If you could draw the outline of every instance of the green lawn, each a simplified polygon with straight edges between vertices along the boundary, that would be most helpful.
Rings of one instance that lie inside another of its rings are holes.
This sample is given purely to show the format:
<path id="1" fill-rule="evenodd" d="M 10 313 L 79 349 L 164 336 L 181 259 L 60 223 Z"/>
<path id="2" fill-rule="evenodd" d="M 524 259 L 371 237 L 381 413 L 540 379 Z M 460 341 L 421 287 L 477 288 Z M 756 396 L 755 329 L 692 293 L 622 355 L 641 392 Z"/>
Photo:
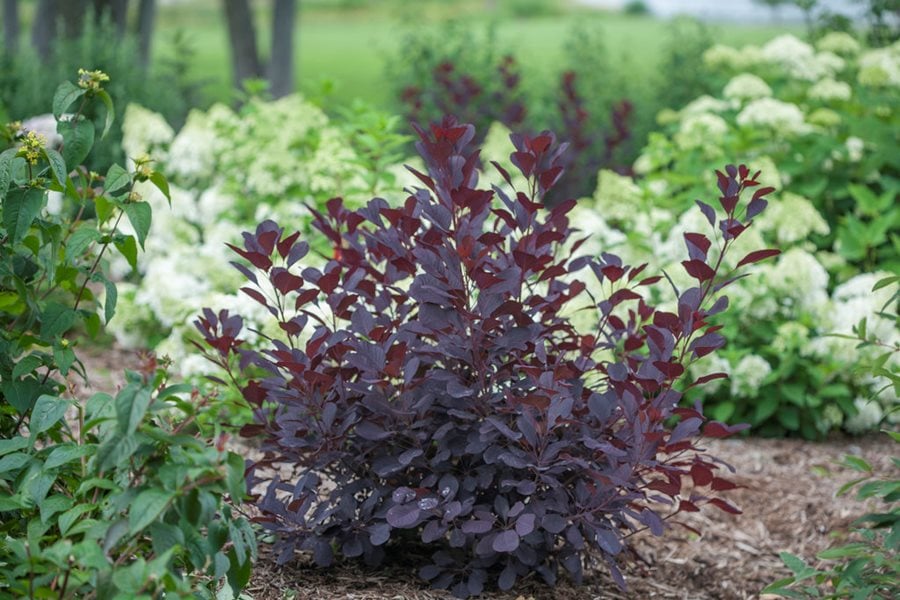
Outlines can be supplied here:
<path id="1" fill-rule="evenodd" d="M 427 6 L 422 15 L 411 15 L 408 10 L 417 0 L 405 3 L 396 0 L 351 10 L 339 10 L 322 6 L 323 2 L 301 2 L 302 10 L 298 19 L 297 78 L 301 92 L 316 94 L 326 80 L 334 84 L 333 100 L 342 104 L 358 96 L 380 106 L 390 106 L 392 87 L 384 76 L 385 59 L 394 53 L 405 28 L 404 19 L 416 27 L 434 23 L 448 14 L 449 0 L 442 5 Z M 502 44 L 518 57 L 526 78 L 557 70 L 566 36 L 575 22 L 602 28 L 607 38 L 607 48 L 612 56 L 625 58 L 621 62 L 638 77 L 652 74 L 666 40 L 668 23 L 648 17 L 633 17 L 610 13 L 561 11 L 556 14 L 528 19 L 505 17 L 476 10 L 483 3 L 464 0 L 458 12 L 478 24 L 499 17 L 498 36 Z M 196 53 L 193 67 L 196 76 L 210 81 L 207 91 L 211 99 L 222 100 L 229 98 L 230 80 L 227 36 L 219 2 L 208 0 L 197 0 L 193 3 L 160 7 L 154 55 L 159 59 L 172 51 L 170 41 L 175 30 L 182 29 Z M 730 45 L 762 42 L 784 32 L 800 33 L 797 27 L 729 25 L 711 25 L 714 38 Z M 260 47 L 267 49 L 269 16 L 261 10 L 257 15 Z"/>

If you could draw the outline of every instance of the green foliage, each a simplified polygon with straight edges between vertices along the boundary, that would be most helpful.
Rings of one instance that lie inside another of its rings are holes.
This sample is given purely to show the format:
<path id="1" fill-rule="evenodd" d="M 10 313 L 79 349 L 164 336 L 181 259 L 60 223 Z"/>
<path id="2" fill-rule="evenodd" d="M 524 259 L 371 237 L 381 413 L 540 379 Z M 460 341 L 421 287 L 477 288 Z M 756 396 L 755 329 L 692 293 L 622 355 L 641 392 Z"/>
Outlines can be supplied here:
<path id="1" fill-rule="evenodd" d="M 150 206 L 135 189 L 146 181 L 168 194 L 168 186 L 147 157 L 137 159 L 131 172 L 115 164 L 102 176 L 80 165 L 112 123 L 114 109 L 104 85 L 109 79 L 105 72 L 80 70 L 77 83 L 63 83 L 52 98 L 58 133 L 65 140 L 62 154 L 48 147 L 44 138 L 15 124 L 0 129 L 0 380 L 0 594 L 5 597 L 102 598 L 211 597 L 224 580 L 233 591 L 245 586 L 257 547 L 248 522 L 223 502 L 227 495 L 238 504 L 246 495 L 243 458 L 224 449 L 224 437 L 212 444 L 197 433 L 196 423 L 211 407 L 188 386 L 170 383 L 165 369 L 149 359 L 139 372 L 126 372 L 126 384 L 114 395 L 99 393 L 83 399 L 74 378 L 89 378 L 75 348 L 86 336 L 96 336 L 116 312 L 118 293 L 105 267 L 116 249 L 133 268 L 153 221 Z"/>
<path id="2" fill-rule="evenodd" d="M 877 473 L 866 461 L 859 457 L 847 455 L 842 466 L 862 474 L 839 489 L 838 496 L 854 490 L 859 501 L 875 498 L 881 501 L 880 511 L 865 514 L 854 522 L 853 536 L 842 544 L 817 553 L 817 564 L 809 564 L 801 558 L 783 551 L 780 558 L 793 574 L 769 585 L 762 592 L 793 598 L 850 599 L 882 599 L 895 598 L 900 588 L 900 555 L 900 478 Z M 900 442 L 900 433 L 886 432 L 896 442 Z M 894 469 L 900 468 L 900 458 L 892 458 Z"/>
<path id="3" fill-rule="evenodd" d="M 183 38 L 176 41 L 174 57 L 150 71 L 140 66 L 136 40 L 129 36 L 120 39 L 109 21 L 85 18 L 85 29 L 76 39 L 61 38 L 54 44 L 50 57 L 43 63 L 30 49 L 0 56 L 0 114 L 6 113 L 7 118 L 23 120 L 42 114 L 51 112 L 56 82 L 66 79 L 82 65 L 90 64 L 112 76 L 107 90 L 122 109 L 130 102 L 138 102 L 163 114 L 170 123 L 181 124 L 191 106 L 203 103 L 197 83 L 189 79 L 186 66 L 192 55 Z M 98 139 L 87 165 L 90 169 L 101 172 L 114 162 L 121 162 L 124 158 L 121 145 L 122 130 L 116 125 L 106 137 L 100 135 L 104 125 L 98 124 L 96 134 Z M 109 110 L 100 102 L 86 107 L 92 118 Z M 118 124 L 122 122 L 122 112 L 116 115 Z M 54 107 L 53 115 L 60 116 Z"/>

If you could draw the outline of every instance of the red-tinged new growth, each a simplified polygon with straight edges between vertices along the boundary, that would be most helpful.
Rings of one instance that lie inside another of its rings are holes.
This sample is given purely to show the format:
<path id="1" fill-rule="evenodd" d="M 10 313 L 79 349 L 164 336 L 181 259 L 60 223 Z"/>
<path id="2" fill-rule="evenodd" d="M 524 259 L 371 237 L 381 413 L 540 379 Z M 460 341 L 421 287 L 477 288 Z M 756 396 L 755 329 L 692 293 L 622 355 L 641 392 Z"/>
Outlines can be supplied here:
<path id="1" fill-rule="evenodd" d="M 424 579 L 461 597 L 480 594 L 487 584 L 506 590 L 532 571 L 553 585 L 561 568 L 580 582 L 585 567 L 602 561 L 623 587 L 619 566 L 629 536 L 645 528 L 660 536 L 674 516 L 710 504 L 729 513 L 739 511 L 717 495 L 736 486 L 721 474 L 723 465 L 697 447 L 699 436 L 724 437 L 740 429 L 704 419 L 701 406 L 682 406 L 686 366 L 725 344 L 712 318 L 728 306 L 720 291 L 741 274 L 721 273 L 723 256 L 765 205 L 763 189 L 743 209 L 740 194 L 757 183 L 744 167 L 729 166 L 719 176 L 721 219 L 708 204 L 699 203 L 715 234 L 688 233 L 686 269 L 698 284 L 677 294 L 676 310 L 667 313 L 649 305 L 642 291 L 660 278 L 613 255 L 575 256 L 581 243 L 567 244 L 574 231 L 568 217 L 572 200 L 546 210 L 542 200 L 559 179 L 564 148 L 549 131 L 536 136 L 514 135 L 512 161 L 530 183 L 515 196 L 478 186 L 478 151 L 469 151 L 475 128 L 449 119 L 416 132 L 427 172 L 413 171 L 423 185 L 394 206 L 377 197 L 361 210 L 349 211 L 335 198 L 315 223 L 336 250 L 322 269 L 302 265 L 309 245 L 267 220 L 235 250 L 253 266 L 234 264 L 250 281 L 244 291 L 269 309 L 285 335 L 255 350 L 240 339 L 241 318 L 209 311 L 196 324 L 213 350 L 207 353 L 239 384 L 257 419 L 242 432 L 259 437 L 264 457 L 249 468 L 251 484 L 268 483 L 257 501 L 262 526 L 277 534 L 276 553 L 282 563 L 307 550 L 318 565 L 330 565 L 335 553 L 378 565 L 389 552 L 408 552 L 409 543 L 426 544 L 432 559 L 419 572 Z M 584 336 L 571 325 L 566 308 L 586 304 L 585 277 L 597 277 L 609 296 L 592 301 L 601 318 L 599 328 Z M 743 264 L 766 258 L 775 251 L 748 254 Z M 694 381 L 697 386 L 723 375 L 712 374 Z"/>

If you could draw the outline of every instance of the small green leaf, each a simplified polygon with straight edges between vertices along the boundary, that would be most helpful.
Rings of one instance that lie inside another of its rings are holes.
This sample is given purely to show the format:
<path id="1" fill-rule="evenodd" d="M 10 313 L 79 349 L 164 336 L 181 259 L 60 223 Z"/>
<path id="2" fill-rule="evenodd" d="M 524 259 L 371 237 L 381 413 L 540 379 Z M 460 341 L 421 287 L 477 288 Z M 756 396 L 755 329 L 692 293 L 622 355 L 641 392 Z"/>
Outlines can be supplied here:
<path id="1" fill-rule="evenodd" d="M 65 535 L 72 525 L 86 513 L 90 512 L 96 508 L 96 504 L 85 503 L 81 504 L 78 504 L 60 515 L 58 519 L 58 525 L 61 535 Z"/>
<path id="2" fill-rule="evenodd" d="M 150 180 L 168 200 L 171 207 L 171 199 L 170 190 L 168 182 L 163 174 L 155 170 L 150 176 Z"/>
<path id="3" fill-rule="evenodd" d="M 161 515 L 175 495 L 174 492 L 160 489 L 151 488 L 143 491 L 136 497 L 130 508 L 129 515 L 129 533 L 134 534 L 144 529 L 157 519 Z"/>
<path id="4" fill-rule="evenodd" d="M 109 480 L 101 477 L 95 477 L 86 480 L 81 483 L 76 491 L 76 496 L 81 496 L 96 488 L 102 489 L 110 491 L 115 491 L 119 489 L 115 482 Z"/>
<path id="5" fill-rule="evenodd" d="M 88 247 L 101 239 L 101 234 L 93 227 L 88 225 L 84 225 L 75 230 L 69 237 L 66 243 L 66 257 L 70 262 L 74 263 L 77 258 L 81 256 Z"/>
<path id="6" fill-rule="evenodd" d="M 133 270 L 137 270 L 137 245 L 133 236 L 124 236 L 115 240 L 115 246 L 126 259 Z"/>
<path id="7" fill-rule="evenodd" d="M 85 94 L 86 90 L 77 86 L 69 81 L 65 81 L 58 86 L 54 94 L 52 106 L 53 115 L 58 120 L 63 113 L 77 100 Z"/>
<path id="8" fill-rule="evenodd" d="M 40 393 L 42 388 L 39 383 L 33 379 L 25 379 L 17 381 L 7 381 L 0 384 L 0 389 L 8 402 L 16 409 L 19 414 L 23 414 L 29 410 Z"/>
<path id="9" fill-rule="evenodd" d="M 34 220 L 39 214 L 44 202 L 45 194 L 44 190 L 37 188 L 18 188 L 9 192 L 3 204 L 3 223 L 6 228 L 9 237 L 13 242 L 17 242 L 24 238 Z"/>
<path id="10" fill-rule="evenodd" d="M 141 247 L 143 249 L 145 240 L 150 230 L 152 219 L 152 211 L 148 202 L 131 202 L 123 205 L 123 208 L 131 223 L 134 229 Z"/>
<path id="11" fill-rule="evenodd" d="M 104 186 L 105 192 L 111 194 L 131 184 L 131 178 L 128 172 L 124 168 L 114 163 L 109 169 L 105 177 L 105 181 Z"/>
<path id="12" fill-rule="evenodd" d="M 95 93 L 98 98 L 99 98 L 106 108 L 106 115 L 103 130 L 101 134 L 101 139 L 105 137 L 109 130 L 115 118 L 115 113 L 113 103 L 108 93 L 104 90 L 100 90 Z"/>
<path id="13" fill-rule="evenodd" d="M 77 314 L 74 310 L 67 306 L 57 303 L 50 303 L 45 308 L 41 317 L 41 336 L 46 339 L 52 339 L 65 333 L 72 327 L 75 322 Z"/>
<path id="14" fill-rule="evenodd" d="M 0 439 L 0 457 L 6 454 L 28 447 L 29 443 L 28 438 L 21 436 L 17 436 L 10 439 Z"/>
<path id="15" fill-rule="evenodd" d="M 67 120 L 58 122 L 57 131 L 63 138 L 63 148 L 62 155 L 66 164 L 74 168 L 82 163 L 90 152 L 94 142 L 95 130 L 93 123 L 81 117 L 78 121 Z"/>
<path id="16" fill-rule="evenodd" d="M 58 467 L 80 458 L 91 455 L 96 449 L 94 444 L 79 445 L 72 443 L 65 443 L 55 446 L 45 460 L 44 465 L 44 469 L 50 469 Z"/>
<path id="17" fill-rule="evenodd" d="M 900 276 L 895 276 L 891 277 L 888 277 L 881 279 L 873 286 L 872 291 L 877 291 L 892 284 L 896 282 L 900 282 Z M 1 186 L 0 190 L 2 190 Z"/>
<path id="18" fill-rule="evenodd" d="M 40 396 L 33 407 L 29 427 L 33 436 L 43 432 L 47 430 L 63 417 L 69 406 L 69 402 L 59 397 L 45 394 Z"/>
<path id="19" fill-rule="evenodd" d="M 9 454 L 1 458 L 0 459 L 0 474 L 20 469 L 32 461 L 32 457 L 30 454 L 16 452 L 18 453 Z"/>
<path id="20" fill-rule="evenodd" d="M 104 196 L 99 196 L 95 198 L 94 203 L 98 221 L 101 223 L 107 222 L 113 213 L 116 207 L 116 205 Z"/>
<path id="21" fill-rule="evenodd" d="M 16 160 L 17 148 L 11 148 L 0 153 L 0 200 L 4 197 L 13 179 L 14 167 L 14 161 Z"/>
<path id="22" fill-rule="evenodd" d="M 872 472 L 872 468 L 870 464 L 860 457 L 852 455 L 844 455 L 844 464 L 857 471 L 861 472 L 870 473 Z"/>
<path id="23" fill-rule="evenodd" d="M 31 373 L 41 366 L 43 362 L 42 358 L 34 354 L 32 354 L 25 357 L 18 362 L 13 369 L 12 374 L 12 379 L 18 379 L 23 376 Z"/>
<path id="24" fill-rule="evenodd" d="M 44 155 L 48 162 L 52 173 L 57 182 L 63 187 L 65 187 L 68 174 L 68 170 L 61 154 L 55 150 L 46 147 L 43 151 Z"/>
<path id="25" fill-rule="evenodd" d="M 151 391 L 137 384 L 133 383 L 123 388 L 116 397 L 116 412 L 120 432 L 127 435 L 134 433 L 143 419 L 151 402 Z"/>
<path id="26" fill-rule="evenodd" d="M 117 303 L 117 288 L 114 282 L 107 279 L 104 283 L 106 294 L 104 306 L 104 321 L 108 324 L 114 316 Z"/>
<path id="27" fill-rule="evenodd" d="M 66 496 L 60 495 L 55 495 L 46 499 L 42 504 L 40 508 L 41 517 L 41 521 L 45 523 L 54 515 L 58 513 L 69 509 L 72 504 L 72 500 Z"/>
<path id="28" fill-rule="evenodd" d="M 822 560 L 836 560 L 846 558 L 853 558 L 861 556 L 867 552 L 869 548 L 866 543 L 852 543 L 840 547 L 828 549 L 815 555 Z"/>
<path id="29" fill-rule="evenodd" d="M 71 348 L 58 346 L 53 348 L 53 354 L 56 365 L 59 370 L 61 375 L 66 376 L 70 369 L 76 358 L 74 351 Z"/>

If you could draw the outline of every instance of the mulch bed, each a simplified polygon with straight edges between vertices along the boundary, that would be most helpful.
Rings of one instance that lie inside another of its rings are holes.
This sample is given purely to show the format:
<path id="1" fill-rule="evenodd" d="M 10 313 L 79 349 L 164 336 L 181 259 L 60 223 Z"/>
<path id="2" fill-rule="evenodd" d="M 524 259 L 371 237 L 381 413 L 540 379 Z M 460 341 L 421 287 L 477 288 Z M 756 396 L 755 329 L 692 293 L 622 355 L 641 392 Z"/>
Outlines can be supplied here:
<path id="1" fill-rule="evenodd" d="M 849 495 L 837 499 L 834 494 L 842 484 L 854 478 L 854 473 L 835 464 L 847 453 L 860 455 L 886 475 L 899 476 L 889 460 L 896 452 L 895 444 L 886 435 L 874 434 L 864 438 L 834 438 L 824 443 L 750 438 L 709 441 L 708 450 L 737 468 L 733 480 L 744 487 L 726 493 L 728 499 L 744 511 L 736 517 L 709 506 L 699 513 L 684 514 L 681 521 L 702 532 L 702 538 L 675 524 L 659 539 L 646 532 L 632 538 L 638 558 L 625 571 L 629 589 L 622 593 L 603 570 L 592 571 L 580 588 L 564 582 L 552 589 L 535 580 L 521 581 L 511 593 L 488 593 L 480 598 L 502 600 L 644 599 L 642 598 L 716 600 L 760 598 L 759 592 L 768 584 L 789 574 L 777 555 L 784 550 L 809 559 L 822 550 L 839 542 L 853 521 L 869 508 Z M 453 598 L 449 593 L 432 590 L 415 578 L 416 565 L 396 565 L 374 572 L 354 562 L 326 570 L 316 569 L 302 558 L 293 564 L 278 568 L 264 548 L 247 591 L 255 600 L 315 599 L 320 600 L 424 600 Z"/>

